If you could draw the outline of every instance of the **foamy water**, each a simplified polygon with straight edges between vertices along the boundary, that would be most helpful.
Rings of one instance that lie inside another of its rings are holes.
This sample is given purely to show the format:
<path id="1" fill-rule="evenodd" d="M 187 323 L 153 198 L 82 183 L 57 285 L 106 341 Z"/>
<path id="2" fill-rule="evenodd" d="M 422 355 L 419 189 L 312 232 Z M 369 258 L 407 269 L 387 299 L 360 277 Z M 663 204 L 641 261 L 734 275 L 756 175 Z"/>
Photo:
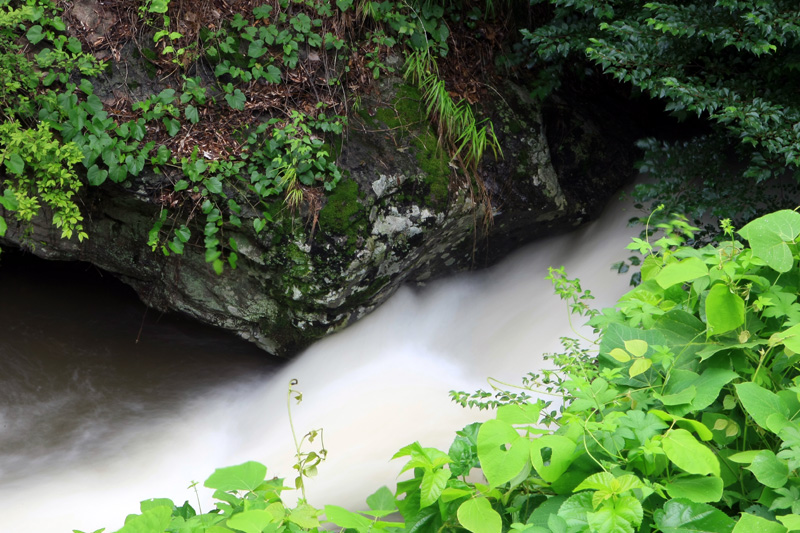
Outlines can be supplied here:
<path id="1" fill-rule="evenodd" d="M 627 255 L 623 249 L 637 229 L 625 227 L 631 213 L 615 202 L 601 220 L 574 233 L 533 244 L 490 270 L 454 277 L 420 289 L 402 289 L 381 308 L 352 327 L 318 343 L 274 374 L 261 370 L 237 374 L 214 383 L 183 384 L 167 404 L 143 401 L 137 416 L 135 400 L 121 403 L 123 423 L 107 430 L 113 414 L 82 425 L 83 436 L 71 439 L 68 450 L 54 442 L 29 454 L 24 448 L 0 457 L 0 471 L 15 471 L 14 479 L 0 478 L 0 531 L 4 533 L 90 531 L 103 527 L 115 532 L 128 513 L 137 512 L 140 499 L 168 496 L 180 505 L 185 499 L 195 504 L 195 493 L 186 487 L 193 481 L 202 481 L 216 468 L 254 459 L 268 465 L 268 474 L 292 478 L 293 451 L 286 409 L 288 380 L 297 379 L 305 401 L 293 407 L 294 422 L 299 434 L 322 427 L 329 459 L 319 467 L 319 476 L 307 483 L 308 500 L 314 505 L 335 504 L 362 509 L 365 497 L 384 484 L 392 486 L 402 464 L 389 460 L 397 449 L 415 440 L 447 450 L 456 430 L 487 415 L 451 404 L 447 391 L 487 388 L 487 376 L 517 383 L 522 375 L 541 366 L 541 354 L 560 350 L 559 337 L 571 334 L 565 304 L 556 297 L 545 278 L 548 266 L 566 265 L 569 277 L 578 277 L 595 295 L 598 306 L 612 304 L 626 289 L 629 277 L 615 274 L 609 266 Z M 200 488 L 203 510 L 208 510 L 210 490 Z M 79 386 L 70 392 L 78 402 L 82 393 Z"/>

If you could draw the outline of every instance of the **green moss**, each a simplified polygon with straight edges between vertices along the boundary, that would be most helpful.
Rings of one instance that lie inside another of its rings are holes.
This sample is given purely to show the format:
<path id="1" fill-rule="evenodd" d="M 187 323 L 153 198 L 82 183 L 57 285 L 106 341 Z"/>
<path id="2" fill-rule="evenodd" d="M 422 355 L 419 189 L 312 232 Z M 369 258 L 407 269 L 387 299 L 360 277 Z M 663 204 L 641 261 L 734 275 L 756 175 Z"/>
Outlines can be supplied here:
<path id="1" fill-rule="evenodd" d="M 408 136 L 420 169 L 424 174 L 421 187 L 416 190 L 413 196 L 415 201 L 431 206 L 438 210 L 442 210 L 447 207 L 449 183 L 452 171 L 449 165 L 449 158 L 445 150 L 440 149 L 437 137 L 431 127 L 423 107 L 423 97 L 418 88 L 408 85 L 400 85 L 397 90 L 397 96 L 390 107 L 376 109 L 375 117 L 401 138 Z"/>
<path id="2" fill-rule="evenodd" d="M 287 272 L 291 277 L 301 279 L 308 275 L 312 269 L 309 260 L 308 254 L 293 243 L 289 243 L 284 248 L 285 254 L 288 261 L 287 266 Z"/>
<path id="3" fill-rule="evenodd" d="M 438 210 L 443 210 L 447 206 L 449 183 L 452 171 L 449 165 L 449 159 L 444 151 L 438 145 L 438 141 L 432 133 L 415 138 L 414 145 L 418 148 L 417 158 L 420 168 L 425 174 L 423 182 L 427 187 L 427 203 Z"/>
<path id="4" fill-rule="evenodd" d="M 343 139 L 341 135 L 338 135 L 333 138 L 331 142 L 325 142 L 322 146 L 322 150 L 328 152 L 328 160 L 335 160 L 341 153 L 342 149 Z"/>
<path id="5" fill-rule="evenodd" d="M 155 64 L 151 61 L 155 61 L 158 57 L 156 53 L 153 49 L 146 48 L 142 48 L 141 51 L 143 57 L 147 60 L 143 61 L 143 66 L 147 75 L 151 80 L 156 78 L 157 70 Z"/>
<path id="6" fill-rule="evenodd" d="M 328 197 L 326 206 L 319 212 L 319 228 L 326 233 L 353 236 L 361 227 L 365 227 L 364 215 L 366 211 L 359 200 L 360 192 L 357 183 L 353 180 L 347 180 L 343 179 Z"/>
<path id="7" fill-rule="evenodd" d="M 395 130 L 400 137 L 404 137 L 413 130 L 423 128 L 428 130 L 428 122 L 422 106 L 422 96 L 417 88 L 409 85 L 400 85 L 397 90 L 397 95 L 391 106 L 378 108 L 375 112 L 375 118 L 384 124 L 391 130 Z"/>

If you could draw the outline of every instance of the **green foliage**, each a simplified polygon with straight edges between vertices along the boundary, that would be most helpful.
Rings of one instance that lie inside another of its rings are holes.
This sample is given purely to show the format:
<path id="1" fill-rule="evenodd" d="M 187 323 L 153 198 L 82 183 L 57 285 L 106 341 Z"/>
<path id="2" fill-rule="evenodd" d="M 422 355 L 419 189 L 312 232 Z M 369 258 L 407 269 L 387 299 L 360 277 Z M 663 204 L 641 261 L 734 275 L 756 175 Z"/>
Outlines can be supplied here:
<path id="1" fill-rule="evenodd" d="M 69 239 L 75 234 L 80 242 L 87 237 L 82 225 L 83 216 L 73 198 L 82 185 L 73 168 L 84 157 L 74 143 L 62 144 L 55 139 L 48 126 L 42 122 L 36 129 L 24 129 L 18 121 L 0 123 L 0 162 L 4 165 L 6 177 L 3 181 L 3 196 L 0 203 L 5 210 L 12 212 L 15 219 L 20 222 L 30 222 L 43 205 L 48 209 L 55 227 L 61 229 L 61 237 Z M 7 221 L 0 222 L 0 237 L 5 233 Z"/>
<path id="2" fill-rule="evenodd" d="M 779 210 L 754 221 L 737 232 L 749 241 L 749 247 L 736 239 L 732 226 L 724 226 L 728 241 L 698 249 L 684 246 L 682 235 L 691 236 L 693 228 L 678 218 L 656 243 L 639 240 L 630 246 L 645 251 L 641 284 L 622 297 L 615 307 L 594 312 L 585 303 L 592 295 L 558 268 L 548 275 L 575 315 L 587 317 L 600 334 L 596 357 L 568 342 L 569 352 L 551 357 L 557 369 L 524 379 L 524 391 L 561 397 L 557 415 L 546 411 L 549 404 L 507 392 L 497 401 L 496 417 L 460 430 L 447 452 L 415 442 L 399 450 L 393 458 L 406 460 L 400 473 L 411 472 L 411 478 L 399 482 L 395 494 L 384 487 L 367 499 L 370 510 L 358 513 L 327 504 L 321 512 L 303 500 L 292 510 L 281 501 L 282 480 L 265 481 L 266 467 L 255 462 L 217 470 L 205 483 L 216 491 L 217 510 L 197 518 L 187 503 L 180 508 L 165 500 L 143 501 L 141 514 L 130 517 L 122 531 L 197 531 L 314 531 L 326 523 L 363 533 L 377 530 L 434 533 L 467 530 L 473 533 L 526 532 L 530 533 L 705 532 L 790 531 L 800 526 L 800 373 L 796 370 L 800 357 L 800 267 L 800 213 Z M 304 452 L 296 440 L 299 487 L 321 459 L 315 452 Z M 402 524 L 380 520 L 396 510 L 403 516 Z M 289 398 L 300 398 L 291 387 Z"/>
<path id="3" fill-rule="evenodd" d="M 682 246 L 681 232 L 691 237 L 693 229 L 678 219 L 654 245 L 640 240 L 629 247 L 647 252 L 642 267 L 642 283 L 620 299 L 615 308 L 587 315 L 601 334 L 596 361 L 578 358 L 557 386 L 565 401 L 554 430 L 542 436 L 532 434 L 530 428 L 504 419 L 502 412 L 481 426 L 476 451 L 490 488 L 500 490 L 496 500 L 502 504 L 532 493 L 546 498 L 538 509 L 548 509 L 544 518 L 537 509 L 516 528 L 522 529 L 536 521 L 547 531 L 648 531 L 655 527 L 662 531 L 787 531 L 785 524 L 797 524 L 792 503 L 800 462 L 794 460 L 799 420 L 797 356 L 800 318 L 792 306 L 797 305 L 799 213 L 781 210 L 755 220 L 737 232 L 749 241 L 750 248 L 735 239 L 733 229 L 726 224 L 727 242 L 698 249 Z M 550 272 L 558 291 L 581 314 L 587 314 L 579 304 L 586 296 L 577 282 L 565 278 L 562 271 Z M 547 388 L 547 380 L 536 379 L 526 389 Z M 528 459 L 526 449 L 548 449 L 546 461 L 532 451 Z"/>
<path id="4" fill-rule="evenodd" d="M 759 181 L 783 173 L 786 166 L 796 170 L 800 163 L 800 132 L 794 126 L 800 119 L 800 102 L 793 88 L 797 83 L 800 61 L 800 12 L 794 0 L 755 1 L 680 2 L 676 1 L 632 3 L 621 0 L 609 0 L 602 2 L 548 0 L 553 6 L 553 18 L 539 27 L 522 30 L 531 62 L 550 70 L 568 68 L 576 56 L 585 58 L 608 74 L 665 103 L 667 110 L 682 118 L 690 114 L 706 117 L 716 124 L 719 135 L 738 141 L 741 152 L 748 155 L 749 163 L 746 175 Z"/>

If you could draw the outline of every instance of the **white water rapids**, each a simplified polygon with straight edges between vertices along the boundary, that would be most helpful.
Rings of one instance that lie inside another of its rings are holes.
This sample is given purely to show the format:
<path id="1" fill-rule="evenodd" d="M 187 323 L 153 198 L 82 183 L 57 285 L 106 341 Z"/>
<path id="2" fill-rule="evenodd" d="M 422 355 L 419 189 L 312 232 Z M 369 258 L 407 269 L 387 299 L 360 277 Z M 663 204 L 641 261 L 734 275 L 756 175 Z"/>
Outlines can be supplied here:
<path id="1" fill-rule="evenodd" d="M 305 401 L 293 407 L 294 424 L 299 434 L 322 427 L 329 457 L 306 487 L 311 505 L 337 504 L 361 510 L 365 497 L 383 484 L 392 487 L 402 463 L 389 460 L 397 449 L 415 440 L 447 450 L 456 430 L 487 415 L 450 403 L 447 391 L 485 389 L 488 375 L 512 383 L 541 364 L 541 354 L 559 350 L 559 337 L 570 334 L 566 308 L 544 279 L 548 266 L 566 265 L 568 274 L 595 294 L 597 306 L 610 305 L 628 286 L 629 276 L 615 274 L 609 265 L 627 256 L 624 247 L 638 229 L 625 227 L 631 213 L 615 201 L 600 220 L 573 233 L 532 244 L 492 269 L 432 283 L 424 289 L 403 289 L 375 312 L 348 329 L 315 345 L 295 360 L 275 372 L 247 347 L 195 331 L 192 327 L 159 323 L 142 328 L 140 343 L 134 345 L 143 313 L 135 303 L 114 311 L 104 303 L 85 304 L 86 288 L 70 288 L 63 303 L 38 301 L 25 306 L 35 289 L 24 289 L 12 281 L 3 280 L 0 321 L 0 357 L 5 369 L 0 394 L 0 533 L 69 533 L 73 528 L 89 532 L 102 527 L 115 532 L 128 513 L 137 512 L 140 499 L 170 496 L 179 506 L 185 499 L 197 506 L 190 482 L 203 480 L 216 468 L 254 459 L 268 465 L 268 474 L 292 479 L 293 451 L 286 410 L 288 380 L 297 378 Z M 209 509 L 210 490 L 201 488 L 204 512 Z M 51 319 L 63 326 L 33 326 Z M 118 357 L 121 344 L 130 352 Z M 9 274 L 0 268 L 0 281 Z"/>

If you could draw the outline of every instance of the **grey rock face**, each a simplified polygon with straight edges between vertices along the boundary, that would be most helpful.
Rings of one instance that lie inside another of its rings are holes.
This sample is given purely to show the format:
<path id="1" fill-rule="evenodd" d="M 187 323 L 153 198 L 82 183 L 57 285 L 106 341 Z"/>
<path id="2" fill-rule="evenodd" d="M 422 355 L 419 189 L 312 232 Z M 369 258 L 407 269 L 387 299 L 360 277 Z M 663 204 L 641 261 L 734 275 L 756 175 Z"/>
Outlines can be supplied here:
<path id="1" fill-rule="evenodd" d="M 502 98 L 485 104 L 484 112 L 492 118 L 503 148 L 503 159 L 485 161 L 480 171 L 490 193 L 494 221 L 484 241 L 482 223 L 487 205 L 474 200 L 469 188 L 449 179 L 452 173 L 447 156 L 430 145 L 436 141 L 426 123 L 406 129 L 390 124 L 400 80 L 387 80 L 373 97 L 364 100 L 364 114 L 353 117 L 337 163 L 347 176 L 326 200 L 317 220 L 312 214 L 283 215 L 257 235 L 246 219 L 241 228 L 225 227 L 225 236 L 237 240 L 240 258 L 237 267 L 217 276 L 205 261 L 202 243 L 189 241 L 182 256 L 166 256 L 147 247 L 147 236 L 161 208 L 153 191 L 159 187 L 159 175 L 143 175 L 128 188 L 108 183 L 98 188 L 86 187 L 81 194 L 89 241 L 61 240 L 45 212 L 28 227 L 11 225 L 1 245 L 22 247 L 46 259 L 87 261 L 112 273 L 136 289 L 143 301 L 157 309 L 183 312 L 204 322 L 234 331 L 272 353 L 290 356 L 319 338 L 355 321 L 382 303 L 403 283 L 420 283 L 448 274 L 495 261 L 516 247 L 542 235 L 574 227 L 596 212 L 627 176 L 621 171 L 599 174 L 587 161 L 592 158 L 602 159 L 603 154 L 589 153 L 596 144 L 609 142 L 587 125 L 591 118 L 573 116 L 560 122 L 561 133 L 570 132 L 571 154 L 561 166 L 555 162 L 540 108 L 522 96 L 525 92 L 509 83 Z M 203 235 L 199 221 L 179 220 L 193 228 L 193 235 Z M 578 173 L 586 186 L 579 190 L 570 184 Z"/>

